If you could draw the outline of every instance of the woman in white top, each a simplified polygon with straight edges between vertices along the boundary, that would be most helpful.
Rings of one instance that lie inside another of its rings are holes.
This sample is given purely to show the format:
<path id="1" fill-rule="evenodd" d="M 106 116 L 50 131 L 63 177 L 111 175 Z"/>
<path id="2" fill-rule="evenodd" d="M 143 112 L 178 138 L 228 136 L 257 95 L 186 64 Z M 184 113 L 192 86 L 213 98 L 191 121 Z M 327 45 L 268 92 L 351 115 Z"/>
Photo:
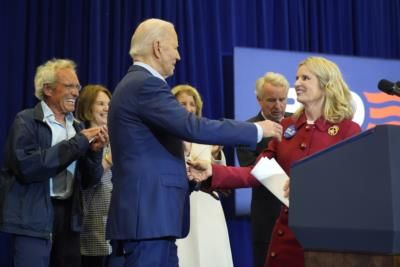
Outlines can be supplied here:
<path id="1" fill-rule="evenodd" d="M 190 196 L 190 231 L 186 238 L 177 240 L 179 267 L 229 267 L 233 266 L 231 251 L 227 227 L 221 202 L 210 194 L 200 191 L 193 191 Z M 184 146 L 186 158 L 194 161 L 199 159 L 212 161 L 216 163 L 225 165 L 225 157 L 221 147 L 216 145 L 214 146 L 192 143 L 184 141 Z M 198 92 L 194 87 L 187 85 L 178 85 L 171 90 L 180 104 L 188 111 L 200 116 L 202 112 L 202 100 Z"/>

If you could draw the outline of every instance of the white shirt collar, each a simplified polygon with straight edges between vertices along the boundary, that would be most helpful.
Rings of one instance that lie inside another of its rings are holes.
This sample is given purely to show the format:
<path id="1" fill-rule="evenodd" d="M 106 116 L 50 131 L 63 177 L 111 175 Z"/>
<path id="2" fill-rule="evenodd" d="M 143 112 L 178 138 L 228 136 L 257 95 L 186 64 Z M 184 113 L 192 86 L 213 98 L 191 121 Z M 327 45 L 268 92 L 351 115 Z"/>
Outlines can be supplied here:
<path id="1" fill-rule="evenodd" d="M 266 120 L 268 119 L 264 114 L 262 110 L 261 113 L 261 114 L 265 121 Z"/>
<path id="2" fill-rule="evenodd" d="M 149 65 L 145 63 L 137 61 L 132 65 L 137 65 L 142 67 L 149 71 L 152 75 L 161 79 L 166 82 L 166 81 L 163 76 L 159 73 L 153 68 Z"/>
<path id="3" fill-rule="evenodd" d="M 43 113 L 43 121 L 45 122 L 49 120 L 55 121 L 55 117 L 54 113 L 50 108 L 45 101 L 42 100 L 40 103 L 41 103 L 41 105 Z M 72 113 L 70 112 L 68 112 L 65 117 L 66 122 L 70 122 L 72 124 L 74 117 Z"/>

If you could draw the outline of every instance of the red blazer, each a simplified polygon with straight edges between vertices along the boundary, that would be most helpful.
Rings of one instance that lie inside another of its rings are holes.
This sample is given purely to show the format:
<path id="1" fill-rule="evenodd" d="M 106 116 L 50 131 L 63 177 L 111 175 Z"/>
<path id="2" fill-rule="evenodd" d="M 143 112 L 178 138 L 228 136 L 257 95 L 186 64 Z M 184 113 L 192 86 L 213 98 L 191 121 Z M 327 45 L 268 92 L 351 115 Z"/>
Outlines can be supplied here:
<path id="1" fill-rule="evenodd" d="M 304 158 L 329 147 L 360 132 L 360 126 L 351 120 L 346 119 L 339 123 L 333 124 L 319 118 L 314 124 L 307 124 L 304 113 L 297 120 L 293 117 L 285 118 L 282 123 L 284 134 L 282 141 L 272 140 L 260 156 L 274 157 L 284 170 L 290 177 L 290 168 L 293 163 Z M 288 226 L 288 208 L 282 208 L 281 213 L 275 224 L 265 266 L 272 267 L 279 267 L 283 266 L 300 267 L 304 266 L 304 255 L 303 250 Z M 217 189 L 228 189 L 259 186 L 260 184 L 250 173 L 252 167 L 229 167 L 213 165 L 212 188 Z M 289 134 L 289 129 L 294 129 L 293 134 Z"/>

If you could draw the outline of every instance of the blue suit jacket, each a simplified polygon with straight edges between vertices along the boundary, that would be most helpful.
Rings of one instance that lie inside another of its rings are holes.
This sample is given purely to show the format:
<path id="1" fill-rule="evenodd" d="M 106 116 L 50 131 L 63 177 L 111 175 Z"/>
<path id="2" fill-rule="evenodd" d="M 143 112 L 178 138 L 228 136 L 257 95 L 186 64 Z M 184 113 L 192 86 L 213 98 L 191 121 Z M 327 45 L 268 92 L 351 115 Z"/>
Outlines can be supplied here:
<path id="1" fill-rule="evenodd" d="M 133 65 L 117 87 L 112 97 L 109 113 L 108 124 L 114 164 L 113 169 L 113 189 L 107 226 L 107 238 L 116 240 L 157 238 L 170 236 L 179 238 L 187 235 L 189 227 L 189 204 L 188 197 L 190 193 L 188 179 L 186 173 L 181 139 L 189 142 L 228 145 L 245 145 L 255 148 L 257 139 L 257 128 L 251 123 L 228 120 L 219 121 L 199 118 L 187 112 L 176 100 L 166 82 L 154 76 L 143 67 Z"/>

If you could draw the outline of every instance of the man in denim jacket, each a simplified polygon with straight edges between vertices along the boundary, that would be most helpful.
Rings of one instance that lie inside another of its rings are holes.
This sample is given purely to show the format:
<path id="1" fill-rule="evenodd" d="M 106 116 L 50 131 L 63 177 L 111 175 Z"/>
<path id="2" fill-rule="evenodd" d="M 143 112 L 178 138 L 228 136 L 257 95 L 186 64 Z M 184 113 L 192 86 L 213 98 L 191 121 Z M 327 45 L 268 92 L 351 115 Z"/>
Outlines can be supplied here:
<path id="1" fill-rule="evenodd" d="M 40 101 L 34 108 L 24 110 L 18 113 L 10 130 L 5 149 L 5 168 L 1 171 L 0 184 L 0 231 L 11 233 L 13 237 L 14 266 L 46 267 L 51 266 L 80 266 L 79 235 L 80 218 L 82 213 L 80 198 L 81 189 L 90 186 L 94 186 L 100 179 L 104 169 L 101 164 L 102 154 L 102 149 L 108 141 L 107 128 L 96 128 L 84 129 L 82 124 L 75 120 L 73 114 L 81 86 L 76 75 L 76 66 L 73 61 L 65 59 L 52 59 L 38 67 L 35 76 L 35 95 Z"/>

